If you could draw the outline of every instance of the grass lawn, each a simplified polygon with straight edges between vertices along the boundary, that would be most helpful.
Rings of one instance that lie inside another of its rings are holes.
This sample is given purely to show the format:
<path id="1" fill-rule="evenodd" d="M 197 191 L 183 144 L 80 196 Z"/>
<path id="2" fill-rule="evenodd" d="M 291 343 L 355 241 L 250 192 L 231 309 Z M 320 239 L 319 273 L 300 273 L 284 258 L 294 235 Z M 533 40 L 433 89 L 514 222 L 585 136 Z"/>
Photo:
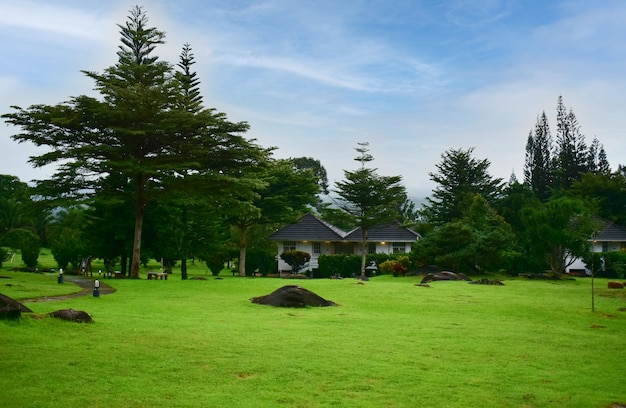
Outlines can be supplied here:
<path id="1" fill-rule="evenodd" d="M 35 319 L 25 316 L 18 322 L 0 321 L 0 407 L 465 407 L 605 407 L 626 401 L 626 290 L 607 290 L 607 280 L 596 279 L 596 310 L 592 313 L 590 279 L 547 281 L 505 280 L 505 286 L 470 285 L 464 282 L 435 282 L 428 288 L 415 286 L 419 278 L 378 277 L 360 286 L 354 279 L 290 281 L 274 278 L 241 278 L 224 274 L 217 279 L 181 281 L 178 272 L 166 280 L 105 280 L 117 289 L 116 293 L 95 298 L 91 296 L 55 301 L 24 303 L 39 315 L 64 308 L 88 311 L 95 324 L 77 324 L 49 318 Z M 12 278 L 0 280 L 0 293 L 21 298 L 78 291 L 71 283 L 57 284 L 56 275 L 12 272 L 5 266 L 0 275 Z M 286 284 L 298 284 L 341 306 L 324 308 L 284 309 L 252 304 L 248 298 L 268 293 Z M 200 267 L 191 273 L 206 276 Z"/>

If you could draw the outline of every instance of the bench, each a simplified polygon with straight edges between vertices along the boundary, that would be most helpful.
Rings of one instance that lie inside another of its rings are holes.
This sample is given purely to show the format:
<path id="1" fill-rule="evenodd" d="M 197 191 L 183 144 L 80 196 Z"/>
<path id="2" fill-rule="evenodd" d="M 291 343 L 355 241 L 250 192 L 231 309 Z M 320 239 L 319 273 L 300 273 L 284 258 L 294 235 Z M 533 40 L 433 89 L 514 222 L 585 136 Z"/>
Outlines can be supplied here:
<path id="1" fill-rule="evenodd" d="M 165 272 L 159 272 L 149 271 L 148 270 L 147 275 L 148 280 L 151 280 L 153 277 L 156 281 L 156 279 L 167 280 L 168 276 L 169 275 Z"/>

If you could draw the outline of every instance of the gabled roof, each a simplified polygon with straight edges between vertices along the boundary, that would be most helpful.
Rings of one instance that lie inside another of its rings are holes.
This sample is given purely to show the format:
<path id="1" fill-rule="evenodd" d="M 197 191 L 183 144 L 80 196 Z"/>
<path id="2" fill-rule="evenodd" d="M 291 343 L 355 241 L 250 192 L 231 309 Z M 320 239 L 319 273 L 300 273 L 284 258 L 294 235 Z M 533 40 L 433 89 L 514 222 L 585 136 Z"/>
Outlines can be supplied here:
<path id="1" fill-rule="evenodd" d="M 604 242 L 626 242 L 626 229 L 612 222 L 608 222 L 605 226 L 603 230 L 598 233 L 598 235 L 594 239 L 595 241 Z"/>
<path id="2" fill-rule="evenodd" d="M 296 223 L 288 225 L 269 236 L 268 239 L 278 241 L 335 241 L 360 242 L 362 238 L 362 233 L 360 227 L 349 232 L 346 232 L 317 217 L 309 213 L 299 219 Z M 419 234 L 407 228 L 403 228 L 397 222 L 386 224 L 368 229 L 368 241 L 373 242 L 413 242 L 421 238 Z"/>
<path id="3" fill-rule="evenodd" d="M 421 238 L 420 234 L 407 228 L 401 227 L 398 221 L 374 227 L 368 229 L 368 241 L 373 242 L 413 242 Z M 362 239 L 362 231 L 360 227 L 351 231 L 346 235 L 345 240 L 353 242 L 360 242 Z"/>
<path id="4" fill-rule="evenodd" d="M 303 216 L 294 224 L 288 225 L 269 236 L 269 240 L 288 241 L 304 240 L 317 241 L 334 241 L 343 240 L 346 232 L 318 218 L 312 214 L 308 213 Z"/>

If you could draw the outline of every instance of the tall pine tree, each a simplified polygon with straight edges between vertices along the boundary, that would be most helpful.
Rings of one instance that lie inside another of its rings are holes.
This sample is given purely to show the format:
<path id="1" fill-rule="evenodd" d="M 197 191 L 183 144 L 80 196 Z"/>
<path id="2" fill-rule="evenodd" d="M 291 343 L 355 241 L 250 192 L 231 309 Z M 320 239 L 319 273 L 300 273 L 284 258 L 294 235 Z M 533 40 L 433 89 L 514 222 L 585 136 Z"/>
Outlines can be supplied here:
<path id="1" fill-rule="evenodd" d="M 551 194 L 552 178 L 552 161 L 551 156 L 552 142 L 547 115 L 545 111 L 538 117 L 534 131 L 529 134 L 526 147 L 526 153 L 524 171 L 524 181 L 531 189 L 540 200 L 547 200 Z"/>

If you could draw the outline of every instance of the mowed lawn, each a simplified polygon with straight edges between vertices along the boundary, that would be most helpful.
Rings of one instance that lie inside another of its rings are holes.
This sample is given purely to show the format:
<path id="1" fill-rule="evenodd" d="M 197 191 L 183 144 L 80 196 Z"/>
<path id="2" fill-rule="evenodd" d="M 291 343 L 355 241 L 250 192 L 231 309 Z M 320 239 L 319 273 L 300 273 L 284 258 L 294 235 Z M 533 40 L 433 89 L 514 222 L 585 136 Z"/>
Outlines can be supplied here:
<path id="1" fill-rule="evenodd" d="M 24 302 L 39 315 L 67 307 L 88 312 L 95 320 L 94 324 L 77 324 L 49 318 L 33 319 L 26 314 L 19 322 L 0 321 L 0 407 L 606 407 L 626 400 L 626 290 L 609 290 L 605 279 L 596 279 L 596 311 L 591 311 L 591 279 L 557 281 L 504 280 L 505 286 L 471 285 L 465 282 L 433 282 L 430 288 L 415 286 L 422 278 L 381 276 L 359 285 L 356 280 L 293 280 L 223 276 L 183 281 L 177 273 L 168 280 L 105 280 L 118 290 L 113 294 L 40 302 Z M 287 309 L 253 304 L 248 299 L 268 293 L 286 284 L 298 284 L 340 305 L 326 308 Z M 72 283 L 58 284 L 55 274 L 29 274 L 2 269 L 0 292 L 13 297 L 30 297 L 29 284 L 39 293 L 77 292 Z"/>

